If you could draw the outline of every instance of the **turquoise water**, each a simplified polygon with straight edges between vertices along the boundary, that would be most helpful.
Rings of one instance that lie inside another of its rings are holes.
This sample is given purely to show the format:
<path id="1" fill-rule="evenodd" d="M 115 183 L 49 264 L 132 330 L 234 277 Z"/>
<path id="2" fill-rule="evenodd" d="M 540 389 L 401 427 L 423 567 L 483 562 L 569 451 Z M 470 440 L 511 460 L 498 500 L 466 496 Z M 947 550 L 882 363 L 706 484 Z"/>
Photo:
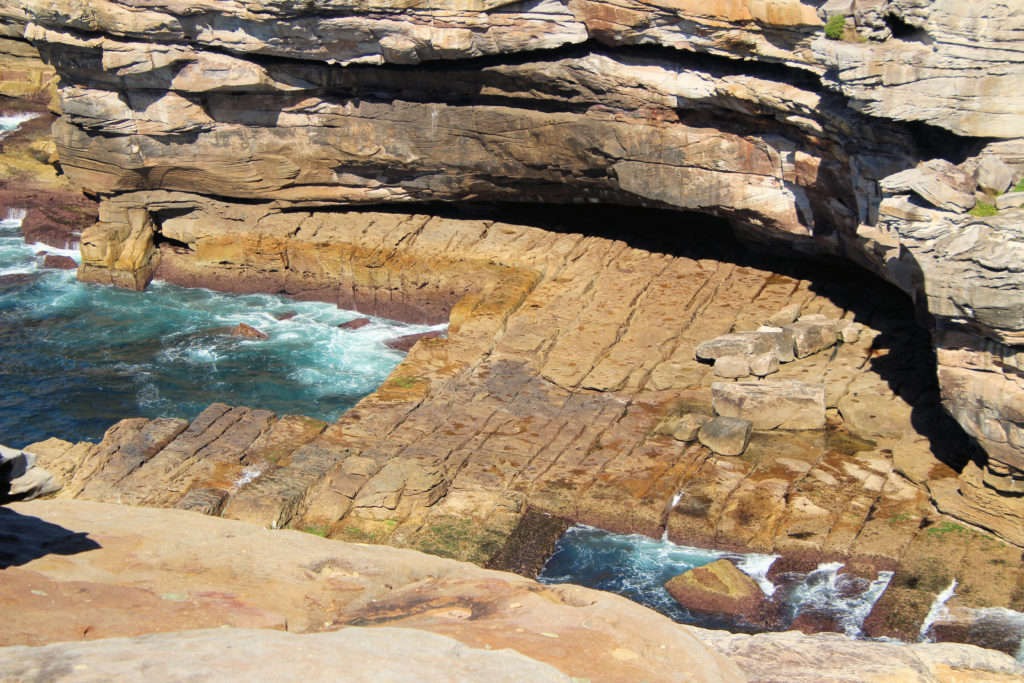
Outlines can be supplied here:
<path id="1" fill-rule="evenodd" d="M 111 424 L 125 417 L 179 416 L 191 419 L 213 401 L 334 420 L 384 380 L 405 354 L 387 348 L 383 342 L 394 337 L 439 328 L 377 319 L 357 330 L 338 329 L 337 325 L 361 315 L 323 303 L 300 302 L 273 295 L 231 295 L 155 282 L 143 293 L 76 282 L 75 271 L 43 269 L 37 251 L 78 255 L 42 245 L 25 245 L 19 231 L 20 215 L 14 209 L 0 224 L 0 443 L 17 448 L 53 435 L 69 440 L 97 440 Z M 250 324 L 270 336 L 265 340 L 243 339 L 223 333 L 240 323 Z M 276 318 L 286 313 L 297 313 L 289 321 Z"/>

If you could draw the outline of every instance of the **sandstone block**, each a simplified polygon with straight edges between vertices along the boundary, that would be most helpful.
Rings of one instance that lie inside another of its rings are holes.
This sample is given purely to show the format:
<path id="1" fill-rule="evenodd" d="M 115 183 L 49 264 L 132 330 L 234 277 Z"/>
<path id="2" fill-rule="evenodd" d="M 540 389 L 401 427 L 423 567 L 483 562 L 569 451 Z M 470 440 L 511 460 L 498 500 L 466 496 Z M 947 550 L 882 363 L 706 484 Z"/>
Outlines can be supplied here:
<path id="1" fill-rule="evenodd" d="M 912 192 L 939 209 L 957 212 L 967 211 L 976 203 L 973 193 L 974 182 L 964 171 L 947 161 L 939 158 L 920 163 L 916 168 L 906 170 L 884 178 L 879 184 L 882 190 L 889 194 L 900 194 Z"/>
<path id="2" fill-rule="evenodd" d="M 703 360 L 716 360 L 723 356 L 748 355 L 764 353 L 771 349 L 769 342 L 756 332 L 740 332 L 731 334 L 722 335 L 713 339 L 705 341 L 698 345 L 695 352 L 698 359 Z"/>
<path id="3" fill-rule="evenodd" d="M 719 416 L 747 419 L 751 421 L 755 429 L 819 429 L 825 426 L 825 394 L 823 385 L 790 380 L 777 381 L 722 383 L 712 384 L 713 407 Z"/>
<path id="4" fill-rule="evenodd" d="M 787 305 L 771 316 L 765 321 L 767 325 L 776 327 L 794 322 L 799 316 L 801 309 L 801 305 L 795 303 Z"/>
<path id="5" fill-rule="evenodd" d="M 779 371 L 779 360 L 775 352 L 766 352 L 768 353 L 754 355 L 749 358 L 750 373 L 761 378 Z"/>
<path id="6" fill-rule="evenodd" d="M 1024 191 L 1018 192 L 1010 192 L 1002 195 L 996 198 L 996 208 L 1001 211 L 1013 208 L 1024 207 Z"/>
<path id="7" fill-rule="evenodd" d="M 748 445 L 752 429 L 752 421 L 744 419 L 731 417 L 716 417 L 705 424 L 699 429 L 698 436 L 700 443 L 720 455 L 731 456 L 737 456 L 742 454 Z"/>
<path id="8" fill-rule="evenodd" d="M 1006 191 L 1010 186 L 1013 180 L 1014 172 L 1002 159 L 997 156 L 990 155 L 982 158 L 975 172 L 975 178 L 978 186 L 982 191 L 993 194 L 998 194 Z"/>
<path id="9" fill-rule="evenodd" d="M 858 326 L 854 323 L 850 321 L 840 321 L 836 328 L 839 341 L 846 343 L 854 343 L 858 341 L 860 336 L 860 331 Z"/>
<path id="10" fill-rule="evenodd" d="M 665 584 L 665 588 L 679 604 L 690 610 L 703 613 L 724 614 L 742 617 L 752 622 L 761 621 L 765 608 L 765 595 L 754 579 L 745 574 L 727 559 L 721 559 L 707 565 L 692 569 L 671 579 Z"/>
<path id="11" fill-rule="evenodd" d="M 837 342 L 836 321 L 826 319 L 822 316 L 804 316 L 794 323 L 783 328 L 793 334 L 794 340 L 795 357 L 802 358 L 830 347 Z"/>
<path id="12" fill-rule="evenodd" d="M 713 371 L 716 376 L 727 378 L 737 378 L 746 377 L 751 374 L 751 368 L 747 357 L 743 355 L 727 355 L 718 357 L 714 363 Z"/>
<path id="13" fill-rule="evenodd" d="M 671 434 L 676 440 L 683 441 L 692 441 L 697 438 L 698 432 L 706 423 L 712 419 L 710 416 L 695 413 L 691 413 L 682 416 L 677 419 L 672 426 Z"/>
<path id="14" fill-rule="evenodd" d="M 758 329 L 758 333 L 762 335 L 772 343 L 775 354 L 779 362 L 784 363 L 793 361 L 796 357 L 795 352 L 795 337 L 792 330 L 787 330 L 782 327 L 768 326 L 763 326 Z M 793 320 L 789 320 L 786 324 L 793 322 Z"/>

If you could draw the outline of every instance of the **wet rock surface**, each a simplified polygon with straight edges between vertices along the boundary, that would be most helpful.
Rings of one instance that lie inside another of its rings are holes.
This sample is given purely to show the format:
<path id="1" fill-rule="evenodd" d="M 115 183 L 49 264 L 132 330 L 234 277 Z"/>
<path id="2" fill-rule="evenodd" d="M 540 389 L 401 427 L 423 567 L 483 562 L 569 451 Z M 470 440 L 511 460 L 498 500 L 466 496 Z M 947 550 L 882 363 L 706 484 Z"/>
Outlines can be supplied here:
<path id="1" fill-rule="evenodd" d="M 44 268 L 50 268 L 67 270 L 72 269 L 77 269 L 78 265 L 74 259 L 68 256 L 51 254 L 46 254 L 43 259 L 42 266 Z"/>
<path id="2" fill-rule="evenodd" d="M 766 597 L 755 581 L 741 571 L 729 560 L 722 559 L 684 573 L 671 579 L 665 587 L 675 600 L 689 610 L 742 617 L 750 623 L 765 623 L 768 619 Z"/>

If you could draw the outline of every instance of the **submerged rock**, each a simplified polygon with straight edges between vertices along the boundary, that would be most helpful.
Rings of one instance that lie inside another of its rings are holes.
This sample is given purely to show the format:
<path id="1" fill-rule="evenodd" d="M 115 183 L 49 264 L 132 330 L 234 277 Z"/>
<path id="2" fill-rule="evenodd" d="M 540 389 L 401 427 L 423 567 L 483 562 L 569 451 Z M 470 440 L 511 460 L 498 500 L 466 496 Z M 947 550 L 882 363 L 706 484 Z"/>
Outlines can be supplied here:
<path id="1" fill-rule="evenodd" d="M 338 325 L 339 328 L 352 330 L 359 329 L 372 323 L 368 317 L 359 317 L 345 322 Z"/>
<path id="2" fill-rule="evenodd" d="M 257 329 L 245 323 L 241 323 L 230 330 L 229 335 L 247 338 L 267 339 L 268 335 Z"/>
<path id="3" fill-rule="evenodd" d="M 40 273 L 12 273 L 8 274 L 0 275 L 0 287 L 10 286 L 14 286 L 19 284 L 32 282 L 40 277 Z"/>

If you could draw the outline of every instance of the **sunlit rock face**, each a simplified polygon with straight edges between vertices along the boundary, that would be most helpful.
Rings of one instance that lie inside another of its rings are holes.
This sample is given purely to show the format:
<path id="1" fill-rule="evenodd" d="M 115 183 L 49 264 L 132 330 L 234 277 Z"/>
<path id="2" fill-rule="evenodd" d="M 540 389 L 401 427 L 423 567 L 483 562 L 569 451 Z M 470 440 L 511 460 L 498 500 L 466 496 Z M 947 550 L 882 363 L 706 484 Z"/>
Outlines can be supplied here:
<path id="1" fill-rule="evenodd" d="M 163 267 L 186 283 L 198 281 L 189 254 L 211 249 L 211 238 L 282 223 L 295 211 L 316 226 L 330 207 L 427 202 L 605 203 L 699 211 L 726 218 L 742 238 L 806 253 L 846 257 L 898 285 L 914 297 L 925 321 L 934 327 L 944 405 L 988 453 L 957 490 L 932 490 L 939 507 L 989 528 L 1020 518 L 1024 472 L 1024 385 L 1021 378 L 1022 208 L 1007 208 L 990 217 L 968 215 L 977 200 L 976 173 L 984 157 L 998 157 L 1018 183 L 1024 168 L 1024 97 L 1018 85 L 1024 78 L 1024 3 L 901 0 L 832 2 L 713 0 L 626 0 L 397 2 L 60 2 L 29 0 L 0 7 L 5 33 L 30 41 L 60 74 L 63 117 L 54 128 L 62 169 L 101 201 L 101 221 L 83 235 L 83 279 L 139 288 Z M 836 11 L 849 16 L 843 40 L 826 39 L 823 24 Z M 334 288 L 317 277 L 294 286 L 306 293 Z M 431 316 L 454 305 L 443 296 L 431 298 Z M 219 263 L 239 256 L 220 240 Z M 375 287 L 366 274 L 345 276 Z M 372 269 L 373 258 L 362 254 L 359 266 Z"/>

